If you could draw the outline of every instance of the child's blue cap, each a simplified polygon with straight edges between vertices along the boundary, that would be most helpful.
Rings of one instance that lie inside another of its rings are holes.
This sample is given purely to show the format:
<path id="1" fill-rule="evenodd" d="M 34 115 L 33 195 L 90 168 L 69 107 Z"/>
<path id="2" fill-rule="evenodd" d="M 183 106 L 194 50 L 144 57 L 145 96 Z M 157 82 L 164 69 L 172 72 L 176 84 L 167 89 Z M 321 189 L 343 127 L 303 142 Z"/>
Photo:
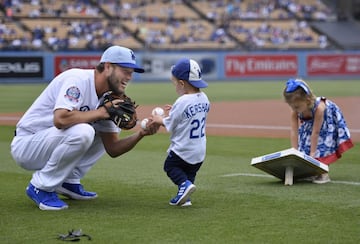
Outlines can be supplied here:
<path id="1" fill-rule="evenodd" d="M 205 88 L 208 86 L 207 82 L 201 79 L 201 70 L 197 62 L 191 59 L 184 58 L 182 59 L 181 59 L 173 66 L 171 71 L 173 76 L 180 80 L 184 80 L 187 81 L 193 86 L 197 88 Z"/>

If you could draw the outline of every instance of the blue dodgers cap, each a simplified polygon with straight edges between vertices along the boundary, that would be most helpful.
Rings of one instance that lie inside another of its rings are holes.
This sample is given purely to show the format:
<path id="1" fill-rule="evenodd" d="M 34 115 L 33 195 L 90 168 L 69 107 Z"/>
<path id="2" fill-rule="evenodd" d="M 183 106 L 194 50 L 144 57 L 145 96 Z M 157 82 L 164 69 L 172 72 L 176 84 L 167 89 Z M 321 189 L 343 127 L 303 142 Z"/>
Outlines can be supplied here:
<path id="1" fill-rule="evenodd" d="M 108 62 L 111 63 L 116 64 L 122 67 L 129 68 L 133 68 L 135 72 L 140 73 L 144 73 L 144 69 L 136 64 L 136 60 L 134 52 L 130 49 L 120 46 L 111 46 L 105 50 L 101 57 L 100 63 Z"/>
<path id="2" fill-rule="evenodd" d="M 207 82 L 203 81 L 201 77 L 201 70 L 197 62 L 191 59 L 190 59 L 185 58 L 181 59 L 173 66 L 171 71 L 173 76 L 177 78 L 178 79 L 187 81 L 193 86 L 197 88 L 204 88 L 208 86 Z"/>

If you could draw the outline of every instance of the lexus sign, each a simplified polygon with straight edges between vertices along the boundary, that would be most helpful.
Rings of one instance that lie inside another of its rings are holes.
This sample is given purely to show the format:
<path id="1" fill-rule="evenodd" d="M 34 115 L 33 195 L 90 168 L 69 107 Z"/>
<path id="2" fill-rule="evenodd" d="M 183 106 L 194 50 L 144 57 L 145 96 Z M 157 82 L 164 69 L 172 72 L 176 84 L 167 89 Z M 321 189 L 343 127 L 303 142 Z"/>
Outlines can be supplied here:
<path id="1" fill-rule="evenodd" d="M 43 58 L 41 57 L 0 57 L 0 77 L 14 78 L 23 77 L 43 78 Z"/>

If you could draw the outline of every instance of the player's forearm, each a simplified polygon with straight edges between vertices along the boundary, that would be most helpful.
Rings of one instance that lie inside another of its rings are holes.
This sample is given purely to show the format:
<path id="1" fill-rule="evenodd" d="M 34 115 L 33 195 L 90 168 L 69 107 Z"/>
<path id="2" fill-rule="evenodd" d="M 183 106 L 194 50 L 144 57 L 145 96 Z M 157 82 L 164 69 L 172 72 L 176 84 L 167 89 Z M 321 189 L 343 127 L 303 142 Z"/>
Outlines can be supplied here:
<path id="1" fill-rule="evenodd" d="M 107 119 L 108 115 L 105 109 L 105 108 L 100 108 L 96 110 L 84 111 L 84 112 L 76 110 L 70 111 L 63 109 L 56 110 L 54 113 L 54 125 L 59 129 L 65 129 L 70 127 L 76 124 L 83 123 L 88 123 L 103 119 Z"/>
<path id="2" fill-rule="evenodd" d="M 135 145 L 145 136 L 140 132 L 142 131 L 139 131 L 125 138 L 119 140 L 110 147 L 107 151 L 108 155 L 112 157 L 117 157 L 129 151 L 135 147 Z"/>

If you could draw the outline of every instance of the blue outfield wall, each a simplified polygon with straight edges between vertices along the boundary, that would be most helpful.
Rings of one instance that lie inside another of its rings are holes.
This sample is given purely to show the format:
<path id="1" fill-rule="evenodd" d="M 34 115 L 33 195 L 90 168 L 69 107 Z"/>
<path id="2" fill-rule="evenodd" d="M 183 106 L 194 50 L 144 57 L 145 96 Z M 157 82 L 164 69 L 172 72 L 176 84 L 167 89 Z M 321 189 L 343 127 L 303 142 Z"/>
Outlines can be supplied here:
<path id="1" fill-rule="evenodd" d="M 267 80 L 287 79 L 291 77 L 299 77 L 307 79 L 359 79 L 360 75 L 360 51 L 334 52 L 327 52 L 323 51 L 315 52 L 289 52 L 285 51 L 273 52 L 220 52 L 206 51 L 192 52 L 188 51 L 180 52 L 161 52 L 135 51 L 137 62 L 145 68 L 146 73 L 142 74 L 134 73 L 133 80 L 141 82 L 144 81 L 168 81 L 170 78 L 170 71 L 171 67 L 179 58 L 186 57 L 196 60 L 201 66 L 203 73 L 203 78 L 209 81 L 234 81 Z M 101 52 L 61 52 L 57 53 L 45 52 L 0 52 L 0 83 L 46 83 L 51 81 L 54 76 L 67 69 L 72 68 L 94 68 L 100 59 Z"/>

